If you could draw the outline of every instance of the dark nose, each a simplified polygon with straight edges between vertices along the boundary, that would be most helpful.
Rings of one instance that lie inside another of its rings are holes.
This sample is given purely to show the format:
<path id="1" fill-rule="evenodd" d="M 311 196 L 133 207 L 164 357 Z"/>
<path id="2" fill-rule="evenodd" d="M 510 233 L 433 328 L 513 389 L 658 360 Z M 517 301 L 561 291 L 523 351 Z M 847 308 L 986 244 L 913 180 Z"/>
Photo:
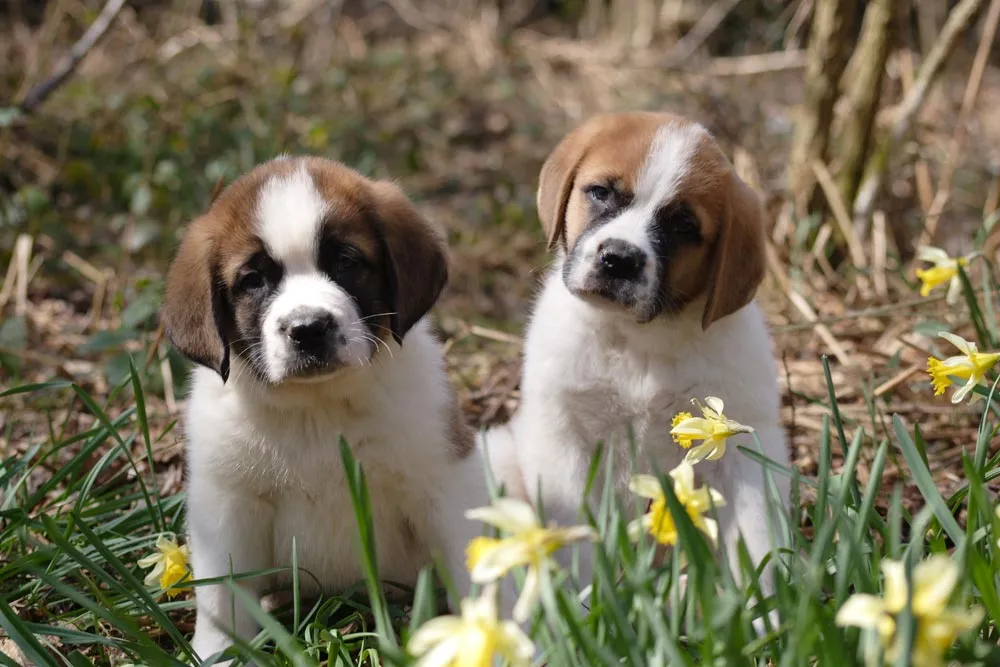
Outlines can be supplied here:
<path id="1" fill-rule="evenodd" d="M 602 242 L 598 248 L 598 255 L 599 269 L 604 276 L 615 279 L 624 280 L 636 280 L 641 276 L 646 260 L 645 253 L 638 247 L 628 242 L 618 239 L 609 239 Z"/>
<path id="2" fill-rule="evenodd" d="M 292 313 L 281 322 L 280 326 L 299 351 L 307 353 L 320 353 L 326 348 L 332 334 L 336 328 L 336 322 L 331 314 L 319 311 L 310 311 Z"/>

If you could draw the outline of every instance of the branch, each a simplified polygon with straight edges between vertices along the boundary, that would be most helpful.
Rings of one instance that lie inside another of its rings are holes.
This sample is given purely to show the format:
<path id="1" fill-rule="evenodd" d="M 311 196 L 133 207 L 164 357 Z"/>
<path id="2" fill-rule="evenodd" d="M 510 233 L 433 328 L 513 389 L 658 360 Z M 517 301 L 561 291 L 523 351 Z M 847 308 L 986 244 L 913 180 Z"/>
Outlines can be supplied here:
<path id="1" fill-rule="evenodd" d="M 984 0 L 962 0 L 950 13 L 938 40 L 922 65 L 913 86 L 900 105 L 890 131 L 879 143 L 867 163 L 864 176 L 854 203 L 854 219 L 856 224 L 867 220 L 871 215 L 877 197 L 881 189 L 891 156 L 895 154 L 908 135 L 918 112 L 926 99 L 932 85 L 942 70 L 944 64 L 957 44 L 960 36 L 972 23 Z"/>
<path id="2" fill-rule="evenodd" d="M 674 46 L 665 59 L 668 67 L 675 66 L 685 61 L 692 56 L 695 52 L 711 35 L 741 0 L 716 0 L 704 13 L 695 24 Z"/>
<path id="3" fill-rule="evenodd" d="M 76 69 L 79 64 L 106 33 L 122 8 L 128 0 L 108 0 L 101 13 L 81 38 L 72 48 L 69 53 L 50 78 L 30 90 L 20 106 L 23 112 L 30 113 L 37 109 L 57 88 L 63 84 Z"/>
<path id="4" fill-rule="evenodd" d="M 850 0 L 821 0 L 816 5 L 807 55 L 806 84 L 806 97 L 799 116 L 792 145 L 788 176 L 788 184 L 798 212 L 802 213 L 812 204 L 815 182 L 811 165 L 816 161 L 826 162 L 835 103 L 838 95 L 838 84 L 848 60 L 851 44 L 849 29 L 854 2 Z"/>
<path id="5" fill-rule="evenodd" d="M 952 182 L 960 151 L 965 139 L 967 125 L 969 117 L 973 110 L 981 85 L 984 72 L 1000 21 L 1000 0 L 992 0 L 988 10 L 984 28 L 963 97 L 955 130 L 953 134 L 936 193 L 926 217 L 925 226 L 917 246 L 927 245 L 933 242 L 943 210 L 950 196 Z"/>
<path id="6" fill-rule="evenodd" d="M 863 174 L 866 158 L 871 147 L 872 130 L 881 94 L 883 78 L 894 35 L 895 18 L 902 9 L 902 0 L 873 0 L 865 10 L 860 39 L 847 70 L 855 72 L 849 79 L 845 94 L 846 108 L 843 115 L 845 122 L 840 141 L 838 183 L 841 199 L 848 207 L 852 204 Z"/>

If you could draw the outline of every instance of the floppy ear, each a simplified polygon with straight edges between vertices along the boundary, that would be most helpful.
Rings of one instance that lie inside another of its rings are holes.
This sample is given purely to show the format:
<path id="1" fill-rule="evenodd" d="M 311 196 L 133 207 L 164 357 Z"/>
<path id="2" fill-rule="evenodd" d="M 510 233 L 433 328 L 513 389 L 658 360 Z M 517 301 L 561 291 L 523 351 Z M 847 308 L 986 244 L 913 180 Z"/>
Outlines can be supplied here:
<path id="1" fill-rule="evenodd" d="M 432 308 L 448 280 L 448 260 L 443 232 L 423 218 L 401 190 L 390 182 L 375 182 L 373 186 L 376 213 L 379 218 L 387 257 L 385 261 L 389 280 L 390 306 L 394 309 L 390 319 L 390 328 L 394 339 L 401 344 L 404 335 Z"/>
<path id="2" fill-rule="evenodd" d="M 229 375 L 229 347 L 225 331 L 229 308 L 215 256 L 214 245 L 198 219 L 192 223 L 167 274 L 164 300 L 161 309 L 160 316 L 169 339 L 183 354 L 195 362 L 215 370 L 225 382 Z"/>
<path id="3" fill-rule="evenodd" d="M 763 211 L 760 199 L 756 193 L 735 174 L 730 172 L 729 197 L 725 204 L 708 291 L 708 298 L 703 315 L 702 324 L 704 331 L 714 322 L 737 311 L 752 301 L 765 273 L 765 242 L 763 224 Z"/>
<path id="4" fill-rule="evenodd" d="M 585 153 L 591 134 L 586 125 L 572 132 L 561 141 L 545 161 L 540 172 L 538 189 L 536 195 L 536 203 L 539 218 L 547 237 L 547 249 L 552 250 L 559 241 L 565 241 L 565 214 L 579 165 Z"/>

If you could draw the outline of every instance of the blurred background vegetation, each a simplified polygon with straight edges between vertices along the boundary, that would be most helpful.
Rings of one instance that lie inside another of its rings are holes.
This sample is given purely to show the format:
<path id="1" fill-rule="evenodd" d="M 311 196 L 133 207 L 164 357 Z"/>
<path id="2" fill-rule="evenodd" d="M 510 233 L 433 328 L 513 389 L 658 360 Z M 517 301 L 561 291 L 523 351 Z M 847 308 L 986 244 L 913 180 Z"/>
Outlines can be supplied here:
<path id="1" fill-rule="evenodd" d="M 717 136 L 743 176 L 763 193 L 768 205 L 770 273 L 761 295 L 774 331 L 783 374 L 785 415 L 800 469 L 813 474 L 819 421 L 828 411 L 819 354 L 830 354 L 846 420 L 873 420 L 861 396 L 873 396 L 880 412 L 923 413 L 932 468 L 941 485 L 953 483 L 958 447 L 976 434 L 973 413 L 935 407 L 922 372 L 938 322 L 965 317 L 936 298 L 917 300 L 911 265 L 915 245 L 928 241 L 962 253 L 977 239 L 994 253 L 993 225 L 1000 195 L 1000 69 L 996 32 L 1000 3 L 977 0 L 386 0 L 4 0 L 0 7 L 0 269 L 0 386 L 67 378 L 106 402 L 110 415 L 129 401 L 130 388 L 115 392 L 133 363 L 142 374 L 154 437 L 159 490 L 167 495 L 181 488 L 181 433 L 172 429 L 183 394 L 184 364 L 167 346 L 156 319 L 164 269 L 188 221 L 205 208 L 214 185 L 282 152 L 318 154 L 339 159 L 369 175 L 397 179 L 424 211 L 448 228 L 453 256 L 452 281 L 435 311 L 469 418 L 478 425 L 503 418 L 517 401 L 519 338 L 537 281 L 548 262 L 533 205 L 539 165 L 563 134 L 594 111 L 664 109 L 699 119 Z M 61 441 L 95 422 L 71 394 L 48 393 L 3 398 L 0 435 L 5 457 L 59 434 Z"/>

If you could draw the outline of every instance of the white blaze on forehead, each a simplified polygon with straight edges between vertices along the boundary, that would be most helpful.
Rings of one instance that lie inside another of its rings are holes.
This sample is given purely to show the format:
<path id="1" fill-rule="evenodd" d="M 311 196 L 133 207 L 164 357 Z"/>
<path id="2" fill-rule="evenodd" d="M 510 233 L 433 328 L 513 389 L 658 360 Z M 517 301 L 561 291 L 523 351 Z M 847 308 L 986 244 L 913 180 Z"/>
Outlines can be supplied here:
<path id="1" fill-rule="evenodd" d="M 255 213 L 256 230 L 271 257 L 282 263 L 288 270 L 292 270 L 315 266 L 320 226 L 329 207 L 305 167 L 300 166 L 291 173 L 274 176 L 268 180 L 260 190 Z"/>
<path id="2" fill-rule="evenodd" d="M 697 124 L 681 124 L 673 123 L 664 125 L 657 130 L 637 179 L 635 195 L 635 206 L 647 210 L 656 208 L 676 197 L 679 189 L 690 170 L 691 162 L 707 132 L 703 127 Z"/>
<path id="3" fill-rule="evenodd" d="M 628 242 L 640 249 L 646 256 L 642 284 L 636 287 L 636 295 L 640 301 L 654 298 L 658 288 L 658 268 L 653 240 L 650 237 L 650 226 L 658 208 L 676 198 L 679 190 L 690 169 L 691 162 L 706 132 L 699 124 L 665 124 L 657 130 L 636 180 L 636 187 L 632 203 L 612 220 L 587 237 L 576 251 L 577 258 L 569 279 L 570 286 L 582 287 L 597 268 L 599 247 L 608 239 L 616 239 Z"/>

